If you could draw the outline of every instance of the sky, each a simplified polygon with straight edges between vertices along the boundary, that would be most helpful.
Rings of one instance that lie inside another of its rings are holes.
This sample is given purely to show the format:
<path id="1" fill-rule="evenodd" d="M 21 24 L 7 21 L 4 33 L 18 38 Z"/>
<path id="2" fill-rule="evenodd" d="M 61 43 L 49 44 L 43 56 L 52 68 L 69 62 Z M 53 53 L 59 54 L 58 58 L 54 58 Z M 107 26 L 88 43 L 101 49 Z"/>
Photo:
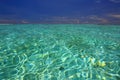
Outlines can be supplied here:
<path id="1" fill-rule="evenodd" d="M 83 23 L 100 24 L 120 24 L 120 0 L 1 0 L 0 3 L 0 23 Z"/>

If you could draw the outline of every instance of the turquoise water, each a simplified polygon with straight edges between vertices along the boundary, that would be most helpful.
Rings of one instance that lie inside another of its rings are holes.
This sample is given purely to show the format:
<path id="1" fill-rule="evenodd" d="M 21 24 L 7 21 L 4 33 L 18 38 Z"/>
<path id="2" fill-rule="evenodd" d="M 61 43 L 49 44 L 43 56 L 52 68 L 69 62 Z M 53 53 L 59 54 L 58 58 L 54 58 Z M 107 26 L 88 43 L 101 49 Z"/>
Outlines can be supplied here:
<path id="1" fill-rule="evenodd" d="M 20 24 L 18 25 L 0 25 L 0 80 L 120 80 L 120 26 L 118 25 L 97 25 L 83 24 L 79 25 L 75 24 L 56 24 L 52 25 L 48 24 Z"/>

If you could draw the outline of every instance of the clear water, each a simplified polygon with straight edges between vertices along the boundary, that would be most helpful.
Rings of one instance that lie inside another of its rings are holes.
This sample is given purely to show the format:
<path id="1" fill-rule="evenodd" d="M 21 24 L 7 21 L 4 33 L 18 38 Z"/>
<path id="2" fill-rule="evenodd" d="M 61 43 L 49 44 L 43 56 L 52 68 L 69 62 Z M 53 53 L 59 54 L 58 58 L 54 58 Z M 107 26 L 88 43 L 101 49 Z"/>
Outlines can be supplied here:
<path id="1" fill-rule="evenodd" d="M 42 24 L 24 24 L 22 25 L 0 25 L 0 80 L 120 80 L 120 26 L 118 25 L 94 25 L 86 24 L 88 25 L 82 24 L 83 25 L 71 24 L 56 24 L 52 25 Z"/>

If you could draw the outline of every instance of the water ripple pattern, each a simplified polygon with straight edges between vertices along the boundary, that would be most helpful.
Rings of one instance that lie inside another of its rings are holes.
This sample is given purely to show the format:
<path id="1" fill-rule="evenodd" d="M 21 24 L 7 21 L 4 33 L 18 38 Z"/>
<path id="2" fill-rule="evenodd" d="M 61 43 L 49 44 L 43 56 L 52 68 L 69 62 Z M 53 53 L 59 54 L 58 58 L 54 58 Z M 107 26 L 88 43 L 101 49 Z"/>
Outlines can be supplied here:
<path id="1" fill-rule="evenodd" d="M 118 25 L 97 25 L 83 24 L 79 25 L 75 24 L 25 24 L 18 24 L 16 25 L 0 25 L 0 80 L 120 80 L 120 26 Z"/>

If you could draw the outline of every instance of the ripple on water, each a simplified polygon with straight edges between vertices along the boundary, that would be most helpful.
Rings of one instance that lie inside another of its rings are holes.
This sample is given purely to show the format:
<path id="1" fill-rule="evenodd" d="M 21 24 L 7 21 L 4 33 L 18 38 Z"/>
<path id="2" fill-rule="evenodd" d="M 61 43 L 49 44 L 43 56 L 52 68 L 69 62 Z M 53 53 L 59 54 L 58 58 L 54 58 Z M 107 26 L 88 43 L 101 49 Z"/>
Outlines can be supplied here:
<path id="1" fill-rule="evenodd" d="M 0 79 L 5 80 L 119 80 L 120 76 L 120 59 L 119 55 L 120 51 L 120 42 L 119 37 L 120 33 L 114 32 L 116 31 L 112 32 L 113 29 L 105 27 L 105 29 L 97 26 L 98 25 L 93 25 L 89 27 L 82 25 L 29 25 L 31 26 L 27 27 L 24 25 L 19 26 L 21 25 L 15 26 L 15 24 L 12 28 L 12 25 L 7 31 L 9 32 L 4 31 L 2 27 L 2 31 L 0 37 Z M 43 27 L 48 26 L 47 29 Z M 115 29 L 113 30 L 117 30 L 119 29 Z M 18 31 L 13 31 L 16 30 Z M 112 33 L 113 35 L 110 34 Z"/>

